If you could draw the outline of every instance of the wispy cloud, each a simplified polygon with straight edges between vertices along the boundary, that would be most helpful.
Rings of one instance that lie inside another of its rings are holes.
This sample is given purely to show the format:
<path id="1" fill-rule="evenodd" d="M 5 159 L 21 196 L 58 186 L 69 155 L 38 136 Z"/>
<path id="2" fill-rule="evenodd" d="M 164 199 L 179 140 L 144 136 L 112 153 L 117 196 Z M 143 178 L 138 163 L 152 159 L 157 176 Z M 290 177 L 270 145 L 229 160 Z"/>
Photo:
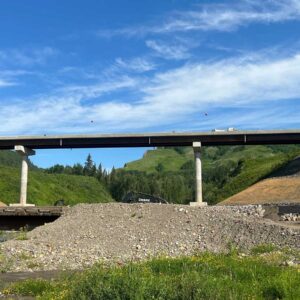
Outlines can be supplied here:
<path id="1" fill-rule="evenodd" d="M 5 81 L 7 80 L 0 79 L 0 88 L 5 87 L 7 87 L 16 85 L 16 83 L 9 81 Z"/>
<path id="2" fill-rule="evenodd" d="M 50 47 L 42 47 L 44 48 L 36 49 L 9 49 L 1 50 L 0 48 L 0 64 L 10 65 L 14 65 L 26 67 L 36 65 L 44 64 L 49 58 L 54 56 L 58 54 L 58 50 L 55 49 Z"/>
<path id="3" fill-rule="evenodd" d="M 200 6 L 198 10 L 179 12 L 167 22 L 159 29 L 157 27 L 156 31 L 161 32 L 188 31 L 200 30 L 205 31 L 213 30 L 220 31 L 227 31 L 236 29 L 238 27 L 247 25 L 251 23 L 273 23 L 294 20 L 298 20 L 300 17 L 300 0 L 287 0 L 283 1 L 277 0 L 271 0 L 261 1 L 253 0 L 251 1 L 242 1 L 239 3 L 217 5 L 215 4 Z"/>
<path id="4" fill-rule="evenodd" d="M 18 78 L 32 73 L 24 70 L 0 70 L 0 88 L 14 86 L 18 85 Z"/>
<path id="5" fill-rule="evenodd" d="M 118 57 L 115 61 L 115 65 L 113 66 L 121 69 L 126 70 L 127 70 L 135 72 L 140 73 L 151 71 L 155 69 L 156 68 L 156 64 L 155 64 L 151 61 L 148 59 L 140 57 L 136 57 L 138 58 L 123 60 L 125 59 L 119 58 Z"/>
<path id="6" fill-rule="evenodd" d="M 150 48 L 155 51 L 156 55 L 157 55 L 166 59 L 170 59 L 179 60 L 186 59 L 190 57 L 189 50 L 189 48 L 181 44 L 174 45 L 159 41 L 151 40 L 146 40 L 146 45 Z"/>
<path id="7" fill-rule="evenodd" d="M 127 76 L 123 76 L 113 80 L 109 80 L 104 82 L 87 85 L 73 85 L 64 87 L 59 89 L 58 92 L 62 93 L 64 96 L 66 95 L 71 98 L 81 100 L 83 101 L 100 97 L 105 94 L 121 90 L 122 89 L 130 89 L 136 86 L 137 82 L 135 79 Z"/>
<path id="8" fill-rule="evenodd" d="M 147 25 L 138 25 L 134 27 L 122 28 L 116 29 L 100 30 L 96 33 L 100 37 L 104 37 L 108 38 L 117 35 L 122 35 L 130 37 L 137 36 L 142 36 L 154 34 L 166 34 L 174 32 L 203 31 L 232 31 L 242 26 L 246 26 L 253 23 L 260 24 L 266 24 L 289 21 L 300 19 L 300 0 L 244 0 L 235 3 L 219 4 L 206 4 L 194 6 L 192 10 L 174 12 L 163 18 L 167 20 L 159 23 Z"/>
<path id="9" fill-rule="evenodd" d="M 186 120 L 194 120 L 195 115 L 203 115 L 203 111 L 207 111 L 219 108 L 229 108 L 233 111 L 246 107 L 251 107 L 251 116 L 237 118 L 240 126 L 244 124 L 254 127 L 258 124 L 259 113 L 265 105 L 265 112 L 269 111 L 269 123 L 272 116 L 272 128 L 282 124 L 290 124 L 290 119 L 282 120 L 275 119 L 278 112 L 271 109 L 273 101 L 281 101 L 282 105 L 287 101 L 294 101 L 295 106 L 291 108 L 286 107 L 287 112 L 293 115 L 293 121 L 300 120 L 299 104 L 300 92 L 300 53 L 286 57 L 273 58 L 264 53 L 254 56 L 244 56 L 207 63 L 199 63 L 187 64 L 179 68 L 159 73 L 145 80 L 135 77 L 118 77 L 106 82 L 100 82 L 90 85 L 66 87 L 57 91 L 52 95 L 46 95 L 33 99 L 29 107 L 25 101 L 11 102 L 1 105 L 0 112 L 0 119 L 2 120 L 1 133 L 20 133 L 79 132 L 101 132 L 145 130 L 162 126 L 169 127 L 173 124 L 181 124 L 183 128 L 193 127 L 193 122 L 189 125 Z M 221 112 L 210 124 L 205 118 L 201 123 L 202 127 L 216 125 L 223 120 L 223 124 L 228 123 Z M 119 90 L 127 90 L 125 98 L 119 98 Z M 20 116 L 18 122 L 14 122 L 16 114 Z M 255 110 L 255 105 L 260 108 Z"/>

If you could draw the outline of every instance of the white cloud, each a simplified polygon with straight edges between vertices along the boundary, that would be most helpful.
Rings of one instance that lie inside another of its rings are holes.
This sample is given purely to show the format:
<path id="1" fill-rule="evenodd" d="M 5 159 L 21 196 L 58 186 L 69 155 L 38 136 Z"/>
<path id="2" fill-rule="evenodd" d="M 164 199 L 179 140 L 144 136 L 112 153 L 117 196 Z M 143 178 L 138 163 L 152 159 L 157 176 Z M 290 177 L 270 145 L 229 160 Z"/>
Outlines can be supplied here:
<path id="1" fill-rule="evenodd" d="M 104 82 L 90 85 L 73 85 L 64 87 L 58 90 L 64 95 L 68 95 L 68 97 L 73 97 L 80 100 L 84 101 L 86 99 L 93 99 L 101 96 L 105 94 L 117 91 L 123 89 L 130 89 L 136 86 L 137 83 L 136 80 L 127 76 L 122 76 L 117 79 Z"/>
<path id="2" fill-rule="evenodd" d="M 125 60 L 121 58 L 117 58 L 115 62 L 115 67 L 139 73 L 147 72 L 155 69 L 156 67 L 156 65 L 148 59 L 140 57 L 137 57 L 137 58 L 126 60 Z"/>
<path id="3" fill-rule="evenodd" d="M 161 27 L 156 29 L 156 31 L 161 32 L 188 31 L 197 30 L 206 31 L 210 30 L 225 31 L 232 30 L 238 27 L 247 25 L 251 23 L 273 23 L 294 20 L 299 20 L 300 16 L 300 0 L 285 0 L 283 1 L 271 0 L 265 1 L 242 1 L 238 4 L 228 4 L 216 5 L 216 4 L 201 6 L 199 10 L 188 11 L 177 13 L 175 17 L 170 18 L 168 22 L 164 23 Z"/>
<path id="4" fill-rule="evenodd" d="M 17 84 L 16 83 L 9 81 L 1 79 L 0 80 L 0 88 L 5 87 L 13 86 Z"/>
<path id="5" fill-rule="evenodd" d="M 15 86 L 19 84 L 18 80 L 20 76 L 21 77 L 27 75 L 31 75 L 32 73 L 27 71 L 21 70 L 0 70 L 0 88 Z"/>
<path id="6" fill-rule="evenodd" d="M 171 45 L 163 42 L 159 42 L 154 40 L 147 40 L 146 43 L 147 46 L 156 52 L 157 55 L 166 59 L 170 59 L 179 60 L 186 59 L 190 57 L 190 55 L 187 47 L 179 44 L 175 45 Z"/>
<path id="7" fill-rule="evenodd" d="M 56 49 L 49 47 L 42 47 L 44 48 L 36 49 L 16 49 L 0 50 L 0 64 L 11 65 L 20 65 L 26 67 L 36 65 L 44 64 L 49 58 L 54 56 L 58 54 L 58 52 Z"/>
<path id="8" fill-rule="evenodd" d="M 248 25 L 253 23 L 266 24 L 296 20 L 300 20 L 300 0 L 241 0 L 243 1 L 233 3 L 221 4 L 212 3 L 195 6 L 192 10 L 184 11 L 177 11 L 163 18 L 167 20 L 158 24 L 146 25 L 132 27 L 112 30 L 98 30 L 98 36 L 108 38 L 117 35 L 124 35 L 129 37 L 134 36 L 142 36 L 150 34 L 163 34 L 175 32 L 202 31 L 232 31 L 239 27 Z"/>
<path id="9" fill-rule="evenodd" d="M 66 87 L 60 90 L 53 96 L 41 96 L 30 103 L 23 102 L 2 104 L 0 108 L 0 118 L 2 122 L 0 134 L 58 132 L 64 133 L 91 132 L 133 131 L 162 127 L 169 127 L 173 124 L 183 124 L 183 126 L 193 128 L 194 115 L 212 109 L 231 108 L 232 110 L 246 106 L 254 108 L 259 103 L 261 112 L 262 105 L 266 105 L 265 112 L 269 111 L 269 116 L 264 122 L 271 122 L 270 118 L 278 113 L 269 107 L 276 101 L 294 100 L 299 108 L 300 90 L 300 54 L 278 59 L 271 59 L 268 55 L 243 57 L 209 63 L 202 63 L 188 64 L 180 68 L 170 70 L 166 72 L 157 73 L 154 77 L 143 80 L 138 78 L 122 77 L 106 82 L 91 85 Z M 254 109 L 249 117 L 235 116 L 237 122 L 254 126 L 262 121 Z M 120 98 L 113 102 L 113 93 L 126 89 L 126 99 Z M 288 112 L 293 114 L 293 120 L 300 120 L 300 112 L 292 108 L 287 108 Z M 277 120 L 273 118 L 271 127 L 275 127 L 279 124 L 290 124 L 291 120 Z M 227 124 L 229 115 L 221 115 L 213 122 Z M 213 126 L 204 119 L 201 126 Z M 15 115 L 19 115 L 18 122 L 15 122 Z M 186 121 L 191 119 L 191 125 Z"/>

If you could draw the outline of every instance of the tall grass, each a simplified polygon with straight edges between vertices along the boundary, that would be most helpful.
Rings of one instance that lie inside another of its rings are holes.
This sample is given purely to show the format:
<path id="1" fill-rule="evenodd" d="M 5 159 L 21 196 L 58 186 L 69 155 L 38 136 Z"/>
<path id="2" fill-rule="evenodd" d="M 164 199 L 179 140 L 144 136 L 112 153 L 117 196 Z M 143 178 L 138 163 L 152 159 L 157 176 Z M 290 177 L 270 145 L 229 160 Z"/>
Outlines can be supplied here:
<path id="1" fill-rule="evenodd" d="M 165 299 L 169 300 L 182 299 L 293 299 L 300 299 L 300 272 L 295 268 L 279 266 L 276 262 L 268 262 L 259 256 L 240 257 L 236 254 L 217 254 L 205 253 L 198 256 L 177 258 L 161 258 L 141 263 L 132 263 L 122 266 L 116 266 L 106 267 L 102 265 L 95 266 L 91 269 L 56 282 L 36 281 L 27 281 L 15 284 L 3 292 L 7 293 L 36 296 L 40 299 L 103 299 L 107 300 L 114 299 Z"/>

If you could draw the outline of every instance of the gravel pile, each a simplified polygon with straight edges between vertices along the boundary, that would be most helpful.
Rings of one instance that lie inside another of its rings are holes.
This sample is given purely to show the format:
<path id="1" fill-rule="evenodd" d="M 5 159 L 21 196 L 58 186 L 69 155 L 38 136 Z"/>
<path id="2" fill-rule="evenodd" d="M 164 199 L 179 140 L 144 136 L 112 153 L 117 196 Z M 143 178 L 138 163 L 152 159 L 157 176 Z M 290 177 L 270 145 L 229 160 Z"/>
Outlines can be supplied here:
<path id="1" fill-rule="evenodd" d="M 176 256 L 181 255 L 187 255 L 206 250 L 217 252 L 226 251 L 230 245 L 234 245 L 246 251 L 259 244 L 267 243 L 294 248 L 300 248 L 300 229 L 282 226 L 263 218 L 262 206 L 227 206 L 193 207 L 176 205 L 144 204 L 81 204 L 66 210 L 65 214 L 56 221 L 37 228 L 27 234 L 27 240 L 11 240 L 0 244 L 0 250 L 9 261 L 7 265 L 8 271 L 49 270 L 62 269 L 77 269 L 92 265 L 97 261 L 108 262 L 113 261 L 121 264 L 127 261 L 138 260 L 160 255 Z"/>
<path id="2" fill-rule="evenodd" d="M 281 216 L 281 220 L 284 221 L 300 222 L 300 214 L 294 213 L 287 213 L 289 214 L 284 214 Z"/>

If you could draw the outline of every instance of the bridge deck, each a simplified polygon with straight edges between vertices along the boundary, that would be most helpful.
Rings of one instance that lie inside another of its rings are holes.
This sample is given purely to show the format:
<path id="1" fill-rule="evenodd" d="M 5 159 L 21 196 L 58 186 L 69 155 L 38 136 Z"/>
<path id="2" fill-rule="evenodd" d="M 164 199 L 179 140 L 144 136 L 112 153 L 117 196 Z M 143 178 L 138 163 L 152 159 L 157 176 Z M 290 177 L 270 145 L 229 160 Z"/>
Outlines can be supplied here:
<path id="1" fill-rule="evenodd" d="M 25 146 L 32 149 L 48 149 L 71 148 L 93 148 L 126 147 L 142 147 L 165 146 L 191 146 L 194 141 L 200 141 L 203 146 L 222 145 L 247 145 L 270 144 L 296 144 L 300 143 L 300 129 L 296 130 L 275 130 L 241 131 L 237 130 L 229 131 L 185 132 L 160 133 L 130 134 L 93 134 L 79 135 L 27 136 L 12 136 L 0 137 L 0 149 L 14 149 L 14 146 L 19 145 Z"/>

